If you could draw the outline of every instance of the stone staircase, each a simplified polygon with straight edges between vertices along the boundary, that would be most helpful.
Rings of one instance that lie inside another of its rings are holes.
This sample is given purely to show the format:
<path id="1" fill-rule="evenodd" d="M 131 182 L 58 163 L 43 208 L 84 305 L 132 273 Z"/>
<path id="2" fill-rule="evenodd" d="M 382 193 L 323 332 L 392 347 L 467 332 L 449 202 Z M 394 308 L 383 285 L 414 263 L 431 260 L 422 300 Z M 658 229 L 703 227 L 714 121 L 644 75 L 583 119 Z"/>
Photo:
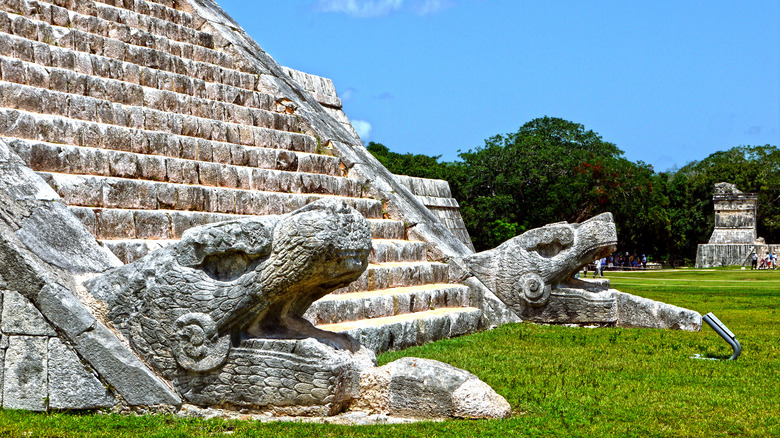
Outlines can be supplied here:
<path id="1" fill-rule="evenodd" d="M 234 53 L 221 50 L 223 37 L 184 0 L 50 0 L 0 0 L 0 123 L 2 138 L 58 193 L 92 234 L 127 264 L 178 239 L 189 227 L 254 215 L 285 214 L 321 198 L 340 198 L 362 213 L 371 223 L 374 241 L 369 268 L 357 282 L 315 303 L 305 316 L 325 330 L 350 332 L 375 351 L 406 347 L 479 329 L 481 311 L 473 307 L 468 286 L 449 284 L 448 264 L 431 261 L 431 243 L 408 239 L 403 219 L 387 212 L 384 200 L 372 198 L 367 182 L 351 176 L 338 148 L 322 142 L 292 102 L 294 98 L 268 86 L 267 73 Z"/>

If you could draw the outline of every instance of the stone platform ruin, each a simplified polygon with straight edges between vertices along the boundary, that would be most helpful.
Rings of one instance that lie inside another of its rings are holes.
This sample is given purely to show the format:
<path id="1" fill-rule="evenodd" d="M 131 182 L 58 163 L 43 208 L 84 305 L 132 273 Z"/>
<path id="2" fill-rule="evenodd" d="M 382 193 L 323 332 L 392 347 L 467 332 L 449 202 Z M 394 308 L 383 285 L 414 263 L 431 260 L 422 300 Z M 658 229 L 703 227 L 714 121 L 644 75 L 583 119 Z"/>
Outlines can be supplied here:
<path id="1" fill-rule="evenodd" d="M 0 358 L 2 407 L 33 410 L 165 407 L 188 403 L 252 409 L 285 409 L 294 415 L 327 415 L 354 406 L 405 416 L 423 392 L 438 401 L 429 407 L 437 415 L 502 417 L 510 413 L 507 403 L 470 373 L 423 361 L 412 370 L 402 363 L 375 370 L 374 352 L 403 348 L 522 320 L 698 330 L 696 313 L 571 281 L 575 270 L 611 245 L 614 228 L 610 217 L 599 217 L 586 225 L 558 224 L 529 231 L 490 252 L 475 254 L 447 183 L 392 175 L 366 150 L 343 111 L 331 81 L 277 65 L 213 0 L 0 0 L 0 231 Z M 276 231 L 299 220 L 296 230 L 313 229 L 287 256 L 274 257 Z M 323 243 L 330 232 L 340 237 L 312 263 L 296 264 L 307 246 Z M 583 246 L 591 232 L 606 239 L 596 247 Z M 476 399 L 491 401 L 490 409 L 469 404 Z M 592 312 L 593 303 L 609 310 Z"/>
<path id="2" fill-rule="evenodd" d="M 715 185 L 713 198 L 715 214 L 715 227 L 708 243 L 699 245 L 697 250 L 696 263 L 696 268 L 708 268 L 733 265 L 744 266 L 750 266 L 753 252 L 760 258 L 765 256 L 771 252 L 776 253 L 780 249 L 780 245 L 767 245 L 763 238 L 758 237 L 756 228 L 757 222 L 758 200 L 757 193 L 742 193 L 735 185 L 723 182 Z"/>

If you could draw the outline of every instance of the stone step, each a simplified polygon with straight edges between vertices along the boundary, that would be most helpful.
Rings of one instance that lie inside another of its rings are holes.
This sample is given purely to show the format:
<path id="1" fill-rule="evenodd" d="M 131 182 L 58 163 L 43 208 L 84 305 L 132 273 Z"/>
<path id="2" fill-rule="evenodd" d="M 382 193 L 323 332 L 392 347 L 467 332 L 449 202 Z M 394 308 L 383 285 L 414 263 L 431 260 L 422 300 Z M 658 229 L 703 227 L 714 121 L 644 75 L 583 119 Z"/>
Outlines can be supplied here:
<path id="1" fill-rule="evenodd" d="M 85 15 L 95 16 L 107 21 L 161 37 L 174 41 L 203 47 L 207 49 L 215 49 L 214 35 L 209 33 L 200 31 L 191 27 L 192 19 L 189 19 L 187 25 L 180 24 L 181 20 L 163 18 L 153 15 L 140 13 L 124 6 L 116 6 L 111 2 L 102 2 L 96 1 L 91 11 L 85 11 Z"/>
<path id="2" fill-rule="evenodd" d="M 186 5 L 186 2 L 170 0 L 158 0 L 154 1 L 136 0 L 99 0 L 95 3 L 101 3 L 133 11 L 139 14 L 148 16 L 180 25 L 185 27 L 196 28 L 198 21 L 188 10 L 182 10 L 181 6 Z M 82 0 L 55 0 L 59 3 L 67 7 L 68 2 L 77 5 Z"/>
<path id="3" fill-rule="evenodd" d="M 123 93 L 129 95 L 122 98 L 138 100 L 139 86 L 187 95 L 201 99 L 207 99 L 247 107 L 279 112 L 290 111 L 287 107 L 277 103 L 275 97 L 252 88 L 248 89 L 214 82 L 219 76 L 202 79 L 194 77 L 192 71 L 197 66 L 188 64 L 174 64 L 172 71 L 161 70 L 159 65 L 154 67 L 147 67 L 89 52 L 79 52 L 72 49 L 54 46 L 42 41 L 32 41 L 23 37 L 1 33 L 3 37 L 0 41 L 1 53 L 9 57 L 32 63 L 42 67 L 60 69 L 77 73 L 115 80 L 107 83 L 106 92 L 116 94 Z M 86 84 L 84 80 L 77 81 L 73 77 L 59 78 L 56 74 L 53 79 L 73 84 L 74 89 L 85 89 Z M 36 78 L 42 74 L 33 69 L 31 78 Z M 192 109 L 205 113 L 205 109 Z"/>
<path id="4" fill-rule="evenodd" d="M 107 242 L 114 240 L 132 240 L 141 242 L 161 240 L 180 239 L 183 232 L 192 227 L 218 222 L 243 218 L 247 216 L 216 213 L 210 213 L 194 211 L 166 210 L 157 210 L 107 209 L 91 207 L 68 206 L 69 210 L 83 223 L 93 236 L 102 241 Z M 368 219 L 372 232 L 373 238 L 382 238 L 393 232 L 390 220 L 378 219 Z M 135 253 L 143 255 L 148 251 L 137 245 L 134 248 Z M 278 214 L 282 214 L 281 207 Z"/>
<path id="5" fill-rule="evenodd" d="M 405 228 L 403 222 L 391 219 L 371 219 L 370 222 L 372 229 L 374 239 L 401 240 L 405 239 Z"/>
<path id="6" fill-rule="evenodd" d="M 38 143 L 67 146 L 79 146 L 88 150 L 104 150 L 126 152 L 163 159 L 168 158 L 178 158 L 202 163 L 208 167 L 207 163 L 244 167 L 325 174 L 333 176 L 341 175 L 340 160 L 333 156 L 307 152 L 312 146 L 300 136 L 291 137 L 279 131 L 267 140 L 267 147 L 247 146 L 170 134 L 152 132 L 140 129 L 121 127 L 43 114 L 0 108 L 0 129 L 13 144 L 17 152 L 28 162 L 33 162 L 31 156 L 33 145 Z"/>
<path id="7" fill-rule="evenodd" d="M 133 107 L 91 97 L 59 92 L 3 81 L 0 85 L 0 105 L 6 108 L 35 113 L 40 113 L 123 128 L 141 129 L 162 134 L 168 134 L 256 147 L 266 147 L 277 139 L 281 143 L 280 148 L 298 150 L 311 153 L 321 150 L 315 138 L 307 135 L 291 132 L 292 127 L 287 125 L 271 128 L 251 126 L 139 107 Z"/>
<path id="8" fill-rule="evenodd" d="M 443 308 L 421 312 L 335 324 L 318 325 L 318 328 L 328 331 L 346 333 L 356 338 L 362 344 L 376 352 L 404 349 L 413 346 L 475 332 L 481 329 L 481 310 L 471 307 L 459 307 L 457 308 Z"/>
<path id="9" fill-rule="evenodd" d="M 32 0 L 13 0 L 0 3 L 0 9 L 13 17 L 20 9 L 24 9 L 24 16 L 47 25 L 79 32 L 124 44 L 152 49 L 195 61 L 220 67 L 229 70 L 235 70 L 236 64 L 230 55 L 214 49 L 213 35 L 206 36 L 191 29 L 183 31 L 185 39 L 192 39 L 196 41 L 180 41 L 183 32 L 175 24 L 132 13 L 123 15 L 137 26 L 120 22 L 120 13 L 123 9 L 97 5 L 90 1 L 86 1 L 87 6 L 80 11 L 63 8 L 44 1 Z M 154 30 L 159 32 L 150 32 L 138 27 L 138 19 L 144 20 L 142 25 L 148 25 L 150 21 L 156 20 Z M 168 38 L 169 30 L 171 35 L 179 38 Z"/>
<path id="10" fill-rule="evenodd" d="M 419 286 L 399 288 L 367 292 L 361 292 L 345 294 L 330 294 L 313 303 L 304 316 L 308 320 L 316 325 L 341 323 L 366 319 L 380 318 L 432 310 L 440 308 L 463 307 L 468 307 L 470 303 L 470 292 L 468 286 L 456 284 L 427 284 Z"/>
<path id="11" fill-rule="evenodd" d="M 374 239 L 372 242 L 373 248 L 369 260 L 370 263 L 404 262 L 423 261 L 427 261 L 427 255 L 428 243 L 421 241 L 413 241 L 397 239 Z"/>
<path id="12" fill-rule="evenodd" d="M 117 209 L 198 211 L 242 215 L 257 215 L 278 214 L 291 212 L 319 199 L 330 198 L 341 198 L 367 218 L 381 218 L 383 214 L 381 201 L 364 198 L 356 198 L 317 194 L 303 194 L 285 193 L 168 183 L 110 177 L 37 172 L 60 196 L 67 205 Z"/>
<path id="13" fill-rule="evenodd" d="M 194 60 L 188 51 L 178 56 L 167 51 L 125 43 L 118 39 L 99 35 L 67 27 L 68 23 L 59 23 L 53 24 L 0 10 L 0 33 L 21 37 L 25 42 L 8 41 L 3 48 L 2 53 L 9 54 L 11 49 L 21 52 L 34 53 L 33 42 L 38 42 L 86 54 L 93 54 L 142 67 L 187 75 L 208 82 L 216 82 L 253 91 L 258 90 L 259 74 L 265 72 L 244 72 L 224 67 L 213 63 Z M 217 51 L 226 59 L 233 59 L 228 55 Z M 147 82 L 149 78 L 139 77 L 139 82 L 142 78 Z M 94 16 L 94 20 L 102 21 Z M 29 60 L 29 56 L 21 59 Z M 200 47 L 187 45 L 185 47 Z"/>
<path id="14" fill-rule="evenodd" d="M 348 286 L 332 292 L 336 294 L 381 290 L 401 287 L 418 286 L 428 284 L 440 284 L 449 282 L 449 269 L 447 264 L 423 261 L 397 262 L 370 264 L 364 273 L 355 281 Z"/>
<path id="15" fill-rule="evenodd" d="M 302 194 L 326 194 L 350 197 L 361 197 L 361 184 L 357 180 L 314 173 L 284 171 L 182 159 L 75 146 L 6 138 L 7 143 L 33 170 L 46 172 L 126 178 L 182 184 L 198 184 L 203 186 Z"/>
<path id="16" fill-rule="evenodd" d="M 332 156 L 267 148 L 251 147 L 212 142 L 188 142 L 156 152 L 161 154 L 148 155 L 143 153 L 127 152 L 123 160 L 134 159 L 144 171 L 143 166 L 164 167 L 170 180 L 172 174 L 183 171 L 199 171 L 196 166 L 214 164 L 227 167 L 274 170 L 291 173 L 296 172 L 334 176 L 340 176 L 339 164 L 340 160 Z M 96 155 L 107 156 L 110 164 L 117 157 L 111 149 L 100 149 L 94 146 L 67 145 L 20 138 L 0 137 L 14 148 L 15 152 L 29 164 L 35 162 L 38 167 L 51 160 L 60 160 L 61 164 L 48 165 L 71 169 L 76 173 L 85 173 L 76 170 L 89 165 L 99 174 L 111 176 L 107 173 L 100 173 L 96 171 L 104 168 L 104 160 Z M 38 168 L 34 170 L 53 170 L 46 168 Z M 150 164 L 146 159 L 153 160 Z"/>
<path id="17" fill-rule="evenodd" d="M 259 132 L 254 145 L 242 145 L 225 141 L 207 139 L 119 126 L 49 114 L 32 113 L 24 110 L 0 108 L 0 128 L 4 128 L 2 136 L 53 143 L 129 152 L 140 154 L 161 156 L 252 167 L 269 167 L 266 160 L 271 157 L 263 148 L 281 150 L 275 154 L 276 161 L 275 166 L 287 170 L 301 170 L 300 160 L 296 165 L 294 158 L 300 153 L 323 155 L 326 151 L 319 148 L 315 139 L 308 136 L 270 130 Z M 280 151 L 293 151 L 294 155 L 284 153 Z M 26 106 L 26 104 L 12 104 L 14 106 Z"/>
<path id="18" fill-rule="evenodd" d="M 152 110 L 251 126 L 297 132 L 298 121 L 294 116 L 273 111 L 204 98 L 194 97 L 189 93 L 180 93 L 130 83 L 119 80 L 86 74 L 71 70 L 48 66 L 0 55 L 0 64 L 8 72 L 3 77 L 3 81 L 27 86 L 31 79 L 36 84 L 29 87 L 35 89 L 42 88 L 51 91 L 88 97 L 128 107 L 143 107 Z M 209 90 L 203 90 L 202 94 L 207 94 Z M 134 108 L 125 108 L 132 112 Z"/>
<path id="19" fill-rule="evenodd" d="M 68 206 L 69 210 L 83 223 L 93 236 L 102 241 L 120 240 L 154 241 L 161 240 L 180 239 L 183 232 L 192 227 L 206 224 L 238 219 L 247 216 L 192 211 L 158 210 L 108 209 L 89 207 Z M 138 245 L 134 245 L 134 251 L 145 254 L 145 250 Z"/>
<path id="20" fill-rule="evenodd" d="M 157 40 L 163 38 L 168 39 L 172 43 L 182 43 L 200 46 L 204 49 L 214 50 L 214 40 L 213 35 L 171 21 L 140 13 L 132 10 L 103 3 L 84 0 L 80 1 L 69 10 L 62 6 L 62 0 L 13 0 L 26 10 L 32 12 L 23 14 L 48 23 L 67 24 L 67 26 L 109 37 L 118 38 L 128 43 L 132 42 L 137 45 L 146 46 L 150 43 L 161 44 Z M 156 39 L 149 38 L 152 34 Z M 232 63 L 224 66 L 231 67 Z M 17 12 L 11 8 L 10 12 Z M 4 10 L 9 11 L 8 6 Z"/>

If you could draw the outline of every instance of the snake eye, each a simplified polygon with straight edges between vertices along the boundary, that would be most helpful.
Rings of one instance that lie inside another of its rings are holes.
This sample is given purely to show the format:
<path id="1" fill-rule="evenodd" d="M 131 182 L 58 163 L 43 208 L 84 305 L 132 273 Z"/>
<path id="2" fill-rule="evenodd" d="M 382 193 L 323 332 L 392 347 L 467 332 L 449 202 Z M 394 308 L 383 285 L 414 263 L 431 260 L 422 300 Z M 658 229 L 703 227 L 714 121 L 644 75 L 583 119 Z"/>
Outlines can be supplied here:
<path id="1" fill-rule="evenodd" d="M 547 258 L 553 257 L 557 255 L 564 250 L 570 247 L 571 245 L 562 244 L 559 240 L 555 240 L 551 242 L 546 244 L 540 244 L 531 250 L 536 251 L 540 256 Z"/>
<path id="2" fill-rule="evenodd" d="M 192 267 L 202 270 L 213 279 L 226 282 L 236 280 L 248 272 L 255 269 L 260 263 L 268 258 L 257 255 L 237 250 L 213 254 L 206 256 L 202 263 Z"/>

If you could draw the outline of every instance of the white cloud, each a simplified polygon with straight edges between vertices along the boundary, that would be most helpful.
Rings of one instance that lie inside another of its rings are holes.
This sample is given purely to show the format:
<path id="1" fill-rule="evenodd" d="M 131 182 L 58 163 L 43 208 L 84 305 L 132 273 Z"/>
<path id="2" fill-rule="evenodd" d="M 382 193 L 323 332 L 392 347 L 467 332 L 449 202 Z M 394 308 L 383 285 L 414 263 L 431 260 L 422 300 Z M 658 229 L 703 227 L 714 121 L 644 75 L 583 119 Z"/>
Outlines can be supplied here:
<path id="1" fill-rule="evenodd" d="M 350 87 L 345 90 L 344 91 L 344 92 L 339 94 L 340 97 L 342 101 L 347 101 L 353 98 L 356 92 L 356 90 L 355 89 Z"/>
<path id="2" fill-rule="evenodd" d="M 316 0 L 315 9 L 321 12 L 327 12 L 344 13 L 351 16 L 360 18 L 381 17 L 403 10 L 410 10 L 417 14 L 422 16 L 431 15 L 453 6 L 456 0 Z"/>
<path id="3" fill-rule="evenodd" d="M 453 2 L 449 0 L 422 0 L 416 4 L 414 8 L 416 12 L 420 15 L 430 15 L 436 13 L 440 11 L 448 8 L 452 6 Z"/>
<path id="4" fill-rule="evenodd" d="M 351 120 L 352 125 L 358 134 L 360 138 L 364 141 L 370 138 L 371 133 L 372 129 L 372 125 L 368 121 L 360 120 Z"/>
<path id="5" fill-rule="evenodd" d="M 403 0 L 318 0 L 317 9 L 323 12 L 336 12 L 345 13 L 349 15 L 362 18 L 383 16 L 401 9 L 403 5 Z"/>

